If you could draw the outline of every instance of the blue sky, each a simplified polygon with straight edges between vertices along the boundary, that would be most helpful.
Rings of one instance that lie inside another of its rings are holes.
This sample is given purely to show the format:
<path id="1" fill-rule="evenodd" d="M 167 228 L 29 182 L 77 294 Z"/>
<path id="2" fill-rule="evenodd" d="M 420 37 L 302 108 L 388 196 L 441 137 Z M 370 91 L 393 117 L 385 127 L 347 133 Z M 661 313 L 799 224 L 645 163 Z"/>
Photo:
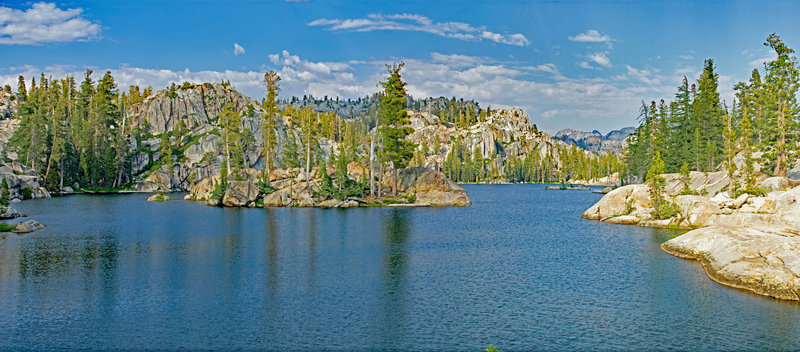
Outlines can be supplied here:
<path id="1" fill-rule="evenodd" d="M 683 74 L 695 81 L 705 58 L 716 59 L 723 99 L 731 100 L 733 83 L 744 79 L 771 54 L 762 44 L 768 34 L 776 31 L 790 47 L 800 49 L 799 3 L 787 1 L 644 1 L 640 2 L 580 1 L 445 1 L 432 3 L 421 1 L 386 2 L 330 1 L 94 1 L 28 2 L 0 1 L 0 83 L 15 86 L 19 73 L 29 78 L 42 72 L 59 76 L 80 73 L 89 67 L 97 72 L 111 70 L 122 88 L 132 83 L 162 88 L 172 82 L 229 80 L 243 92 L 260 100 L 264 90 L 261 78 L 266 70 L 275 70 L 283 77 L 281 96 L 302 95 L 356 97 L 378 91 L 377 83 L 385 74 L 384 64 L 403 60 L 406 64 L 403 73 L 412 96 L 456 96 L 480 101 L 484 107 L 522 107 L 540 128 L 551 133 L 563 128 L 606 131 L 634 124 L 640 100 L 671 98 Z"/>

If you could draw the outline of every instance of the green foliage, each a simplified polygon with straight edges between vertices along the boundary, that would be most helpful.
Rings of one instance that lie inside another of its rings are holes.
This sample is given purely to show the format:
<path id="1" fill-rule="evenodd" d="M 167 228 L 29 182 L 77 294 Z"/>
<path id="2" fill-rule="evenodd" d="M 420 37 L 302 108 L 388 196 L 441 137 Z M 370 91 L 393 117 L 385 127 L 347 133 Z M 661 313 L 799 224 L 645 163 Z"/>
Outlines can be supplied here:
<path id="1" fill-rule="evenodd" d="M 409 193 L 406 197 L 407 202 L 410 203 L 415 203 L 417 199 L 416 194 L 414 193 L 410 194 Z"/>
<path id="2" fill-rule="evenodd" d="M 10 198 L 10 193 L 9 186 L 5 178 L 4 177 L 0 183 L 0 206 L 5 207 L 9 206 Z"/>
<path id="3" fill-rule="evenodd" d="M 222 183 L 220 183 L 216 185 L 210 196 L 212 200 L 213 199 L 216 199 L 221 200 L 225 194 L 225 193 L 227 189 L 227 185 Z"/>
<path id="4" fill-rule="evenodd" d="M 369 192 L 369 185 L 366 183 L 360 182 L 347 178 L 341 183 L 335 184 L 333 179 L 324 170 L 322 173 L 322 180 L 319 191 L 315 192 L 314 196 L 323 199 L 332 199 L 343 200 L 349 197 L 362 197 Z"/>
<path id="5" fill-rule="evenodd" d="M 297 142 L 295 137 L 291 130 L 287 134 L 288 136 L 287 141 L 283 148 L 281 161 L 285 169 L 286 168 L 294 168 L 299 167 L 300 163 L 299 158 L 299 154 Z"/>
<path id="6" fill-rule="evenodd" d="M 655 152 L 650 168 L 647 174 L 647 180 L 649 187 L 649 193 L 651 206 L 655 209 L 651 214 L 657 219 L 664 219 L 672 217 L 679 213 L 680 209 L 676 204 L 666 201 L 665 192 L 666 179 L 661 175 L 664 171 L 665 166 L 659 152 Z"/>
<path id="7" fill-rule="evenodd" d="M 634 200 L 633 198 L 629 198 L 626 202 L 625 205 L 626 207 L 623 215 L 630 215 L 634 210 Z"/>
<path id="8" fill-rule="evenodd" d="M 277 190 L 276 189 L 268 184 L 261 181 L 260 180 L 258 184 L 259 188 L 260 194 L 265 196 L 275 192 Z"/>
<path id="9" fill-rule="evenodd" d="M 748 194 L 754 197 L 760 197 L 764 196 L 769 192 L 765 189 L 757 186 L 751 186 L 753 187 L 749 187 L 741 188 L 737 189 L 734 194 L 734 197 L 737 197 L 743 194 Z"/>
<path id="10" fill-rule="evenodd" d="M 794 52 L 777 35 L 773 34 L 766 39 L 765 45 L 774 51 L 775 59 L 766 63 L 761 71 L 754 69 L 749 80 L 735 84 L 736 97 L 729 110 L 722 105 L 718 91 L 719 76 L 712 60 L 706 60 L 696 83 L 690 85 L 686 77 L 678 88 L 674 102 L 656 108 L 654 103 L 642 106 L 639 126 L 632 136 L 625 154 L 625 166 L 627 181 L 640 181 L 650 166 L 651 157 L 656 152 L 661 152 L 666 172 L 675 172 L 684 164 L 697 171 L 714 171 L 723 163 L 733 181 L 732 191 L 739 192 L 738 188 L 752 188 L 755 184 L 755 171 L 781 176 L 785 174 L 787 168 L 796 152 L 800 125 L 798 118 L 800 107 L 797 102 L 797 93 L 800 86 L 800 74 Z M 752 155 L 755 150 L 764 152 L 761 160 L 762 170 L 754 170 Z M 745 165 L 738 170 L 732 159 L 741 151 Z"/>
<path id="11" fill-rule="evenodd" d="M 484 350 L 487 352 L 500 352 L 499 350 L 495 348 L 491 343 L 488 348 Z"/>
<path id="12" fill-rule="evenodd" d="M 679 193 L 682 195 L 703 195 L 704 193 L 694 189 L 689 188 L 685 188 Z"/>
<path id="13" fill-rule="evenodd" d="M 682 191 L 685 191 L 689 189 L 690 177 L 690 172 L 687 164 L 685 162 L 681 167 L 679 173 L 682 186 Z"/>
<path id="14" fill-rule="evenodd" d="M 216 154 L 210 150 L 203 155 L 203 157 L 200 161 L 200 163 L 207 164 L 211 164 L 215 162 L 216 160 Z"/>
<path id="15" fill-rule="evenodd" d="M 32 199 L 33 197 L 33 192 L 31 187 L 30 186 L 26 186 L 20 189 L 20 194 L 23 198 L 24 199 Z"/>
<path id="16" fill-rule="evenodd" d="M 405 65 L 401 63 L 392 65 L 386 65 L 389 75 L 386 81 L 380 83 L 384 90 L 384 94 L 380 101 L 379 113 L 381 125 L 380 129 L 382 144 L 380 155 L 382 160 L 390 163 L 395 171 L 395 182 L 397 178 L 397 170 L 405 168 L 413 155 L 413 151 L 416 147 L 413 143 L 405 140 L 406 136 L 413 133 L 406 111 L 406 98 L 405 84 L 400 75 L 400 69 Z M 392 192 L 396 194 L 396 186 Z"/>
<path id="17" fill-rule="evenodd" d="M 673 202 L 664 202 L 658 209 L 654 210 L 651 214 L 654 218 L 659 219 L 668 219 L 679 215 L 681 210 L 677 204 Z"/>
<path id="18" fill-rule="evenodd" d="M 4 223 L 0 223 L 0 232 L 9 232 L 14 229 L 15 229 L 17 225 L 15 225 Z"/>

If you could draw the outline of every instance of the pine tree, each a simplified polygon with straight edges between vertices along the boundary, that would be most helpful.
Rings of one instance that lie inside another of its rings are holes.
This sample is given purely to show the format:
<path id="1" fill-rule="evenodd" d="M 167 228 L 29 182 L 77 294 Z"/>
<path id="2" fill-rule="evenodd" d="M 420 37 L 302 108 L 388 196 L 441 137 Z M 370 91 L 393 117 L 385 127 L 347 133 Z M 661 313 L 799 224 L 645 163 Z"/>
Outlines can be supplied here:
<path id="1" fill-rule="evenodd" d="M 236 169 L 233 168 L 232 159 L 236 158 L 237 152 L 239 147 L 240 131 L 242 123 L 240 114 L 234 110 L 234 106 L 231 102 L 227 102 L 222 107 L 219 118 L 219 122 L 222 129 L 221 134 L 221 141 L 223 145 L 225 154 L 225 164 L 227 172 L 231 174 L 235 174 Z"/>
<path id="2" fill-rule="evenodd" d="M 304 141 L 303 143 L 306 150 L 306 160 L 305 162 L 306 176 L 310 181 L 310 173 L 312 161 L 312 145 L 316 140 L 317 135 L 319 131 L 319 122 L 318 120 L 319 116 L 309 105 L 299 110 L 298 118 L 301 131 Z M 307 187 L 310 187 L 310 182 L 306 182 Z"/>
<path id="3" fill-rule="evenodd" d="M 262 116 L 263 122 L 261 127 L 263 135 L 262 140 L 263 147 L 262 154 L 264 161 L 264 172 L 262 172 L 262 183 L 269 186 L 269 175 L 273 165 L 273 156 L 276 145 L 276 141 L 275 128 L 277 128 L 276 118 L 279 113 L 278 105 L 278 94 L 280 90 L 279 81 L 282 79 L 273 71 L 268 71 L 263 78 L 267 86 L 267 93 L 264 102 L 264 106 L 265 112 Z"/>
<path id="4" fill-rule="evenodd" d="M 773 174 L 777 176 L 785 176 L 788 165 L 787 150 L 787 137 L 794 136 L 796 129 L 796 119 L 798 108 L 796 96 L 800 82 L 796 57 L 789 55 L 794 53 L 793 49 L 788 48 L 777 35 L 773 33 L 769 36 L 764 44 L 774 50 L 777 56 L 775 60 L 768 62 L 765 66 L 766 72 L 764 86 L 771 124 L 774 134 L 770 139 L 775 141 L 776 164 Z"/>
<path id="5" fill-rule="evenodd" d="M 404 63 L 390 65 L 386 65 L 389 75 L 386 81 L 380 83 L 384 89 L 384 95 L 380 101 L 381 131 L 383 146 L 381 154 L 383 160 L 390 163 L 394 172 L 394 180 L 392 190 L 393 195 L 397 195 L 397 186 L 399 169 L 405 168 L 413 155 L 414 144 L 405 140 L 405 137 L 413 132 L 405 109 L 406 83 L 402 81 L 400 70 Z"/>
<path id="6" fill-rule="evenodd" d="M 667 202 L 665 198 L 665 191 L 666 179 L 660 174 L 664 173 L 664 163 L 659 152 L 655 152 L 652 159 L 651 166 L 647 174 L 647 180 L 649 188 L 650 202 L 651 205 L 654 209 L 653 216 L 658 219 L 662 219 L 667 217 L 665 213 L 667 206 Z"/>
<path id="7" fill-rule="evenodd" d="M 726 107 L 723 119 L 725 126 L 724 134 L 725 166 L 730 182 L 731 180 L 732 188 L 730 194 L 732 195 L 736 193 L 738 189 L 738 185 L 735 181 L 736 169 L 736 165 L 733 160 L 736 154 L 736 143 L 737 137 L 735 128 L 733 124 L 733 120 Z"/>
<path id="8" fill-rule="evenodd" d="M 696 107 L 695 111 L 697 120 L 696 133 L 699 133 L 701 138 L 701 150 L 700 154 L 704 159 L 701 164 L 702 171 L 712 171 L 720 159 L 719 155 L 723 152 L 721 144 L 724 126 L 722 122 L 722 117 L 723 113 L 721 107 L 718 90 L 718 75 L 715 71 L 713 60 L 707 59 L 697 84 L 698 88 L 697 97 L 693 100 Z"/>

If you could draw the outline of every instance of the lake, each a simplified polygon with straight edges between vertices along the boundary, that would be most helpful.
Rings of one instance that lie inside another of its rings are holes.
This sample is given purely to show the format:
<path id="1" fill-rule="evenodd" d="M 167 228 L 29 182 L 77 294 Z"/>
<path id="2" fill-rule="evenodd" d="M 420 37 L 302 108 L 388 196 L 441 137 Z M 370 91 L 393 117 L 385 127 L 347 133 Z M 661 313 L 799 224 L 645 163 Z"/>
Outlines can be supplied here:
<path id="1" fill-rule="evenodd" d="M 735 350 L 800 349 L 800 304 L 767 298 L 722 286 L 708 279 L 700 264 L 663 253 L 658 245 L 677 232 L 586 221 L 578 216 L 602 196 L 584 191 L 545 191 L 543 185 L 465 185 L 475 205 L 467 208 L 223 209 L 188 201 L 146 202 L 146 194 L 95 196 L 79 195 L 18 203 L 13 206 L 48 226 L 45 230 L 0 240 L 0 350 L 101 349 L 160 349 L 389 350 L 449 350 L 482 351 L 491 344 L 501 350 Z"/>

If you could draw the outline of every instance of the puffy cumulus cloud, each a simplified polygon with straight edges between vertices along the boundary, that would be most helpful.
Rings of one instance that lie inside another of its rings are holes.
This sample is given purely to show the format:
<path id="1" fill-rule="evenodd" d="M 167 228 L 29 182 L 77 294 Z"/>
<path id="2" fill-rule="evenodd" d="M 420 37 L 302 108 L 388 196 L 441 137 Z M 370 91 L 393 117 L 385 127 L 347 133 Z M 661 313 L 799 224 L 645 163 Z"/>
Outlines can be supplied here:
<path id="1" fill-rule="evenodd" d="M 86 19 L 82 16 L 83 8 L 60 9 L 53 3 L 38 2 L 33 4 L 31 8 L 24 10 L 10 8 L 4 6 L 0 7 L 0 44 L 40 45 L 45 43 L 83 41 L 100 38 L 101 28 L 99 23 Z"/>
<path id="2" fill-rule="evenodd" d="M 328 19 L 322 18 L 309 22 L 308 26 L 316 26 L 325 27 L 330 30 L 345 30 L 361 32 L 380 31 L 385 30 L 426 32 L 444 37 L 467 41 L 475 41 L 488 40 L 498 43 L 519 46 L 526 46 L 531 43 L 522 33 L 504 34 L 490 31 L 484 26 L 475 26 L 461 22 L 435 22 L 424 15 L 403 13 L 390 15 L 370 14 L 366 18 L 344 19 Z"/>
<path id="3" fill-rule="evenodd" d="M 571 41 L 580 42 L 603 43 L 609 43 L 613 41 L 611 37 L 605 34 L 603 34 L 598 31 L 594 29 L 590 29 L 574 36 L 570 36 L 567 38 Z"/>
<path id="4" fill-rule="evenodd" d="M 235 56 L 242 55 L 246 53 L 246 51 L 242 46 L 237 43 L 234 43 L 234 54 Z"/>
<path id="5" fill-rule="evenodd" d="M 606 67 L 611 67 L 611 62 L 609 58 L 607 57 L 606 53 L 600 52 L 589 54 L 588 59 L 591 61 L 601 66 Z"/>
<path id="6" fill-rule="evenodd" d="M 602 69 L 602 67 L 609 68 L 612 66 L 611 61 L 605 52 L 596 52 L 590 54 L 586 56 L 586 60 L 577 63 L 578 66 L 585 69 Z"/>

